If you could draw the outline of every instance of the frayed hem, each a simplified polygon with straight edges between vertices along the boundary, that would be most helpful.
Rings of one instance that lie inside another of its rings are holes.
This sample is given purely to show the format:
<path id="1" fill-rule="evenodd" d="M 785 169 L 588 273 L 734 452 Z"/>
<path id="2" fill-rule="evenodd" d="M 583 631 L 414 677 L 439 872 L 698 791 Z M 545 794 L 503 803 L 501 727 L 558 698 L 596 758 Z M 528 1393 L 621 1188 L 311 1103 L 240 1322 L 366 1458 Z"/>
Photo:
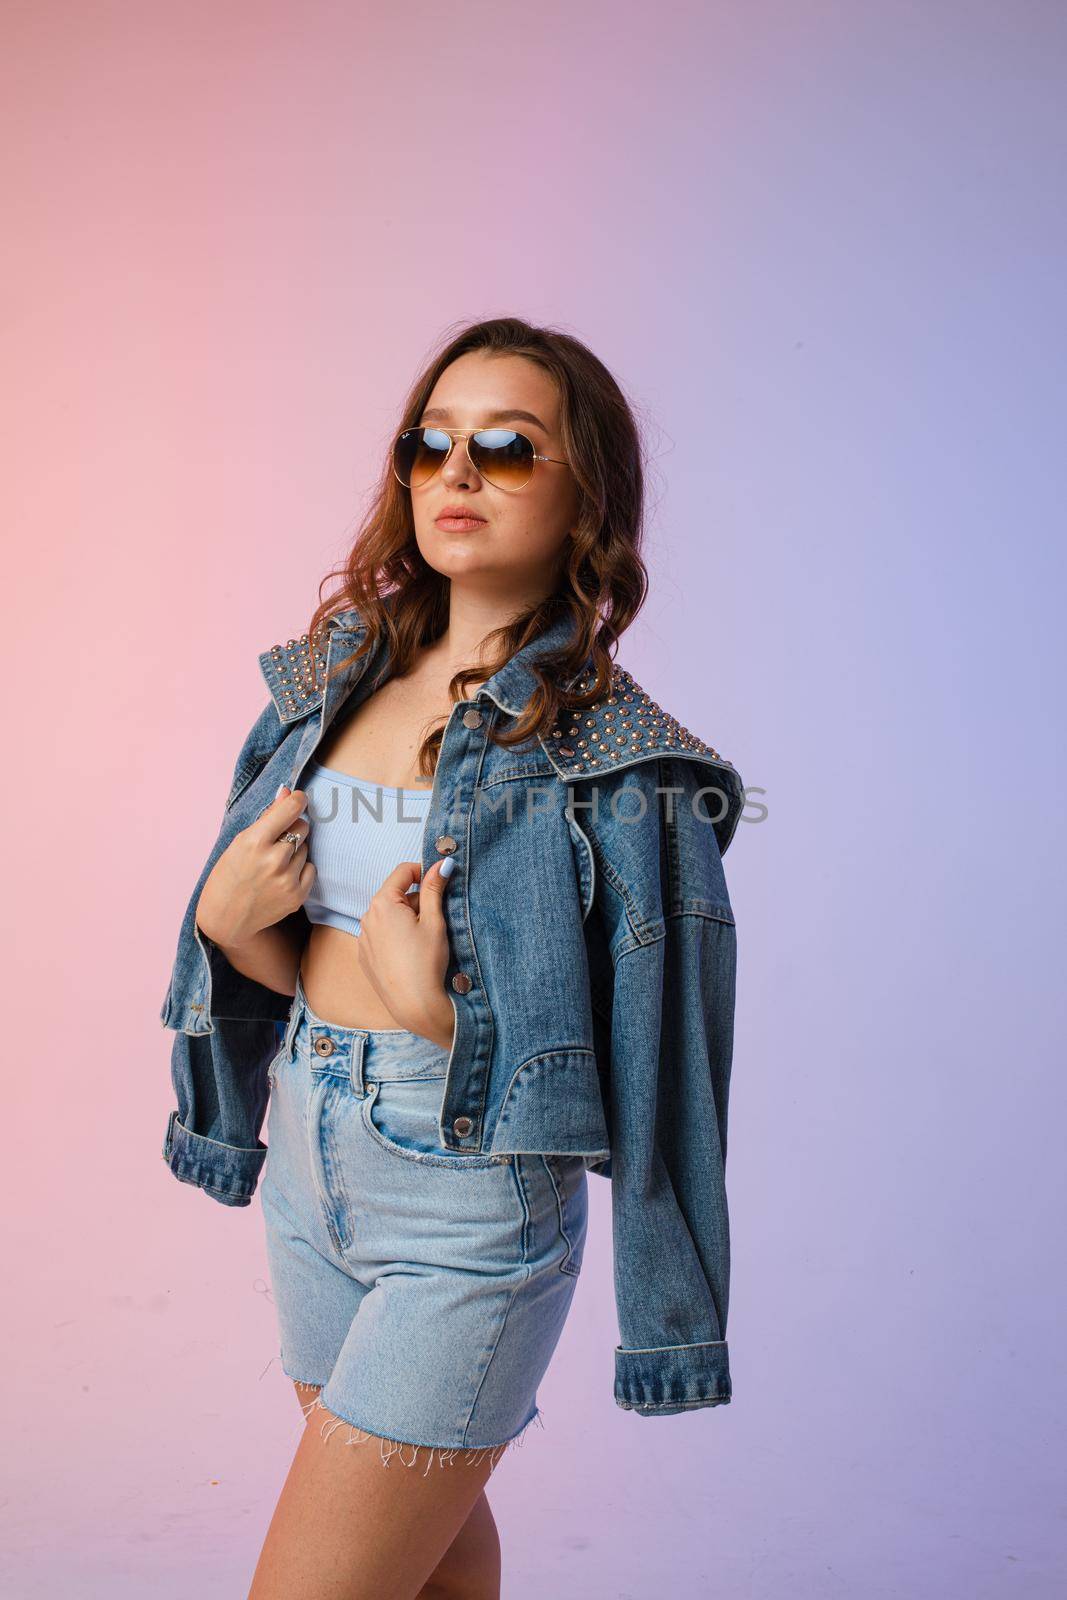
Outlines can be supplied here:
<path id="1" fill-rule="evenodd" d="M 350 1429 L 346 1444 L 363 1444 L 377 1440 L 382 1464 L 387 1466 L 398 1453 L 403 1464 L 408 1467 L 417 1465 L 420 1451 L 428 1457 L 424 1476 L 428 1474 L 436 1457 L 438 1466 L 453 1466 L 461 1456 L 467 1464 L 475 1464 L 495 1455 L 494 1467 L 505 1451 L 520 1447 L 530 1426 L 535 1422 L 543 1429 L 544 1423 L 539 1408 L 515 1436 L 495 1446 L 473 1447 L 439 1447 L 394 1440 L 369 1432 L 335 1414 L 322 1402 L 320 1393 L 300 1406 L 309 1422 L 313 1412 L 320 1410 L 325 1413 L 320 1436 L 329 1439 L 341 1426 Z M 406 1461 L 403 1451 L 412 1452 L 412 1459 Z"/>

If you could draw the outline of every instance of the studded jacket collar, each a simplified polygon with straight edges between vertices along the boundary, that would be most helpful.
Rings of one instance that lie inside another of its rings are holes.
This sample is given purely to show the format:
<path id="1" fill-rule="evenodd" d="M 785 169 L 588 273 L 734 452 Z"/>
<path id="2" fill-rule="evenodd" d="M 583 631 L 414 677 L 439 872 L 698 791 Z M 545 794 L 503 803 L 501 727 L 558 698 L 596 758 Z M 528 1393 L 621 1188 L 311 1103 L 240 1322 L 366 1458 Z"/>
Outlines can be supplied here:
<path id="1" fill-rule="evenodd" d="M 723 1403 L 732 1398 L 725 1327 L 729 1277 L 729 1229 L 725 1190 L 726 1112 L 732 1055 L 736 934 L 722 863 L 745 798 L 737 769 L 661 707 L 622 666 L 614 666 L 610 693 L 541 736 L 502 748 L 487 735 L 520 713 L 536 681 L 532 663 L 562 642 L 570 622 L 563 618 L 494 673 L 470 700 L 454 704 L 442 736 L 423 844 L 423 870 L 447 852 L 457 863 L 443 903 L 450 944 L 445 983 L 456 1021 L 439 1118 L 440 1147 L 455 1154 L 576 1155 L 612 1185 L 614 1277 L 621 1343 L 615 1348 L 615 1399 L 625 1408 L 652 1415 Z M 251 1202 L 267 1149 L 260 1138 L 269 1092 L 269 1071 L 291 1000 L 242 975 L 194 924 L 199 893 L 221 851 L 270 804 L 280 782 L 298 788 L 302 772 L 342 705 L 351 709 L 389 677 L 388 641 L 341 669 L 366 632 L 357 609 L 332 616 L 316 646 L 306 636 L 275 645 L 258 658 L 271 695 L 238 753 L 218 836 L 188 901 L 160 1017 L 173 1034 L 170 1069 L 177 1102 L 168 1120 L 162 1155 L 175 1176 L 231 1206 Z M 567 688 L 591 683 L 588 660 Z M 292 923 L 305 936 L 311 925 L 300 907 Z"/>
<path id="2" fill-rule="evenodd" d="M 741 778 L 732 764 L 657 703 L 625 668 L 613 662 L 610 691 L 590 707 L 562 717 L 541 744 L 555 774 L 566 783 L 602 772 L 619 770 L 659 755 L 683 755 L 720 770 L 726 779 L 730 804 L 714 825 L 721 852 L 726 852 L 743 806 Z M 351 608 L 328 619 L 328 646 L 312 645 L 307 634 L 275 645 L 259 656 L 260 667 L 283 726 L 303 719 L 327 703 L 324 730 L 353 683 L 346 678 L 343 690 L 324 692 L 323 682 L 328 663 L 353 650 L 366 632 L 357 608 Z M 504 713 L 518 717 L 538 683 L 530 663 L 562 646 L 571 622 L 565 616 L 521 650 L 483 684 L 476 698 L 490 698 Z M 356 678 L 388 675 L 386 643 L 381 639 L 370 661 L 357 668 Z M 583 694 L 593 682 L 591 657 L 568 685 Z"/>

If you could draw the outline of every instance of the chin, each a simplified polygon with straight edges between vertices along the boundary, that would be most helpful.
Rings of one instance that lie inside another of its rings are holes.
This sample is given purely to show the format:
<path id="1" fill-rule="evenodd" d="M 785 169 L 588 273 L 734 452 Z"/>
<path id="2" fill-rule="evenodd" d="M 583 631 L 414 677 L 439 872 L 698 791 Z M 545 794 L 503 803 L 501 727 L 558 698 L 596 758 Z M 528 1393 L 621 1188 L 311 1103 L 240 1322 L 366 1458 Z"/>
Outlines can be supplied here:
<path id="1" fill-rule="evenodd" d="M 499 551 L 495 552 L 495 559 L 489 561 L 486 550 L 462 543 L 471 535 L 456 534 L 450 535 L 437 535 L 418 546 L 428 565 L 446 578 L 494 570 L 500 565 Z"/>

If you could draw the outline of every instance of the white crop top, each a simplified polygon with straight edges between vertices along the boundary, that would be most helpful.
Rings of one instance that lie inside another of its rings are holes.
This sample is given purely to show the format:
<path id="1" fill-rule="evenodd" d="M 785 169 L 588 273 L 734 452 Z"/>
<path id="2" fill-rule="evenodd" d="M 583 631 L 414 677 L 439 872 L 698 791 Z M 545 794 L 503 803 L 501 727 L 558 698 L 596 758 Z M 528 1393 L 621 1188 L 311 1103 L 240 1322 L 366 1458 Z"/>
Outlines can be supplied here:
<path id="1" fill-rule="evenodd" d="M 422 859 L 423 837 L 433 791 L 393 788 L 350 776 L 311 760 L 302 786 L 308 797 L 304 815 L 309 822 L 308 855 L 317 872 L 304 906 L 310 920 L 356 934 L 371 898 L 400 861 Z"/>

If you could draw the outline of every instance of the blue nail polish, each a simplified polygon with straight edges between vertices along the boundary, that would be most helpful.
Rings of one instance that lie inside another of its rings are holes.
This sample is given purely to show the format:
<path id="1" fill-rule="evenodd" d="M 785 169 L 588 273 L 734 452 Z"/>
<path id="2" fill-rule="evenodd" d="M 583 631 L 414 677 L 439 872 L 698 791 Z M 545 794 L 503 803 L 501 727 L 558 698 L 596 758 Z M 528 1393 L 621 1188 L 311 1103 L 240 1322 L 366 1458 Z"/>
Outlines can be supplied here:
<path id="1" fill-rule="evenodd" d="M 440 869 L 440 873 L 441 877 L 447 879 L 455 869 L 455 859 L 449 855 L 443 862 Z"/>

